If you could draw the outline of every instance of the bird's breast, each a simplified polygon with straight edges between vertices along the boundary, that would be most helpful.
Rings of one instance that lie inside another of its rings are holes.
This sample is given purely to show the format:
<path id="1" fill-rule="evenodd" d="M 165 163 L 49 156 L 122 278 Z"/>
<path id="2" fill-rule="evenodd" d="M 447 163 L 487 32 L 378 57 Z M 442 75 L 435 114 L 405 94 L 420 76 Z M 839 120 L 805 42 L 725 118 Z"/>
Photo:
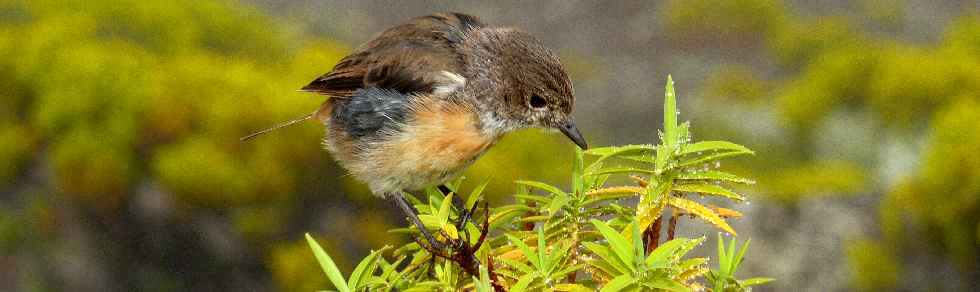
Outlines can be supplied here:
<path id="1" fill-rule="evenodd" d="M 428 99 L 424 97 L 418 97 L 410 104 L 406 114 L 406 120 L 400 125 L 368 141 L 361 141 L 356 155 L 346 155 L 347 159 L 338 156 L 338 160 L 356 177 L 369 184 L 375 193 L 379 193 L 408 189 L 418 189 L 444 182 L 454 177 L 488 150 L 498 140 L 498 136 L 487 134 L 481 129 L 479 117 L 472 105 L 452 101 Z"/>

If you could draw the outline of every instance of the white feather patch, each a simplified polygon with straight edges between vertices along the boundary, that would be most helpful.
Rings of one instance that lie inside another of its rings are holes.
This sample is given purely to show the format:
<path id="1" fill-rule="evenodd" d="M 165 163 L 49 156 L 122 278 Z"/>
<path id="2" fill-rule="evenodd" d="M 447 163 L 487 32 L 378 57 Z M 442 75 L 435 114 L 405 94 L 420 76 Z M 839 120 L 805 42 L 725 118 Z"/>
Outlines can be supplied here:
<path id="1" fill-rule="evenodd" d="M 441 71 L 439 76 L 437 80 L 438 85 L 434 88 L 433 93 L 437 95 L 444 96 L 450 94 L 455 91 L 463 89 L 466 83 L 466 78 L 458 74 L 452 72 L 446 71 Z"/>

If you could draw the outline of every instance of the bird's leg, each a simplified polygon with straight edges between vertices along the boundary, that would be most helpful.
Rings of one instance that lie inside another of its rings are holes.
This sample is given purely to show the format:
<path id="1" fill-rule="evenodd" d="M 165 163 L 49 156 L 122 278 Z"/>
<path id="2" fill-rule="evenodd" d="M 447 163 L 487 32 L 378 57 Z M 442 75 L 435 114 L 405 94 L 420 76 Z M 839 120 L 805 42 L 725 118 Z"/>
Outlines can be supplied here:
<path id="1" fill-rule="evenodd" d="M 472 210 L 467 210 L 465 204 L 462 200 L 458 195 L 452 196 L 453 203 L 457 208 L 457 210 L 461 210 L 459 216 L 456 221 L 456 228 L 459 230 L 465 230 L 465 226 L 467 222 L 471 219 L 472 214 Z M 444 184 L 438 186 L 438 188 L 444 195 L 448 195 L 453 192 L 449 187 Z"/>
<path id="2" fill-rule="evenodd" d="M 443 249 L 443 245 L 435 239 L 429 231 L 425 227 L 419 218 L 417 212 L 400 193 L 392 193 L 387 196 L 389 200 L 392 200 L 405 214 L 408 218 L 419 230 L 428 242 L 432 249 L 439 250 Z"/>

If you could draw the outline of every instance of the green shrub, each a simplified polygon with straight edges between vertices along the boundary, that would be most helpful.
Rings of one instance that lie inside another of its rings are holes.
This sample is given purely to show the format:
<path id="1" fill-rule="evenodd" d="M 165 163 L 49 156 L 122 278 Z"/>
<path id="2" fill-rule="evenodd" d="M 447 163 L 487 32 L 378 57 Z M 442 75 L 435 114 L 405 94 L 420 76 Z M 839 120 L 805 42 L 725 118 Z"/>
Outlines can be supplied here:
<path id="1" fill-rule="evenodd" d="M 405 194 L 415 205 L 425 226 L 436 234 L 452 250 L 434 250 L 421 240 L 396 247 L 390 245 L 369 253 L 346 278 L 328 255 L 309 234 L 307 239 L 327 277 L 338 291 L 456 291 L 462 289 L 480 291 L 537 291 L 545 289 L 557 291 L 642 291 L 655 290 L 688 291 L 711 287 L 713 291 L 743 291 L 750 286 L 772 281 L 767 278 L 737 280 L 734 275 L 744 256 L 748 242 L 738 249 L 733 238 L 726 247 L 719 233 L 718 269 L 709 269 L 709 258 L 685 256 L 705 241 L 705 237 L 693 238 L 674 237 L 680 217 L 696 218 L 734 236 L 736 232 L 724 219 L 742 216 L 737 211 L 705 204 L 695 199 L 708 196 L 741 203 L 746 198 L 724 186 L 731 184 L 752 184 L 752 181 L 718 169 L 723 158 L 755 153 L 745 147 L 725 141 L 691 141 L 688 123 L 678 123 L 673 83 L 668 79 L 660 144 L 597 148 L 575 153 L 570 191 L 537 181 L 517 181 L 516 203 L 490 209 L 480 204 L 486 181 L 469 191 L 462 208 L 454 207 L 452 197 L 461 192 L 461 179 L 449 184 L 452 194 L 443 194 L 433 187 L 425 191 L 426 202 Z M 635 184 L 616 185 L 606 182 L 618 176 L 628 176 Z M 455 220 L 463 209 L 474 211 L 472 222 Z M 417 235 L 418 231 L 411 227 L 392 230 Z M 662 227 L 667 224 L 666 238 L 661 240 Z M 475 258 L 483 264 L 472 264 Z"/>

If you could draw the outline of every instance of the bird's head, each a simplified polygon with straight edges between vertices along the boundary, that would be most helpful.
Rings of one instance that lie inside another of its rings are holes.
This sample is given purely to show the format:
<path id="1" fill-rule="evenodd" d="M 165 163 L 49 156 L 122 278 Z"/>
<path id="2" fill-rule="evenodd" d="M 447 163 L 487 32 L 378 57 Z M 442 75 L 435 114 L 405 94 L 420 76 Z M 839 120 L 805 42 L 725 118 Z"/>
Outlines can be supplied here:
<path id="1" fill-rule="evenodd" d="M 583 149 L 587 148 L 587 143 L 573 122 L 571 115 L 575 99 L 572 84 L 558 57 L 538 40 L 526 32 L 510 28 L 496 28 L 478 32 L 475 38 L 479 43 L 475 57 L 470 59 L 470 64 L 479 68 L 475 75 L 482 75 L 484 84 L 474 84 L 482 93 L 482 98 L 503 122 L 515 128 L 536 127 L 561 131 L 576 144 Z"/>

